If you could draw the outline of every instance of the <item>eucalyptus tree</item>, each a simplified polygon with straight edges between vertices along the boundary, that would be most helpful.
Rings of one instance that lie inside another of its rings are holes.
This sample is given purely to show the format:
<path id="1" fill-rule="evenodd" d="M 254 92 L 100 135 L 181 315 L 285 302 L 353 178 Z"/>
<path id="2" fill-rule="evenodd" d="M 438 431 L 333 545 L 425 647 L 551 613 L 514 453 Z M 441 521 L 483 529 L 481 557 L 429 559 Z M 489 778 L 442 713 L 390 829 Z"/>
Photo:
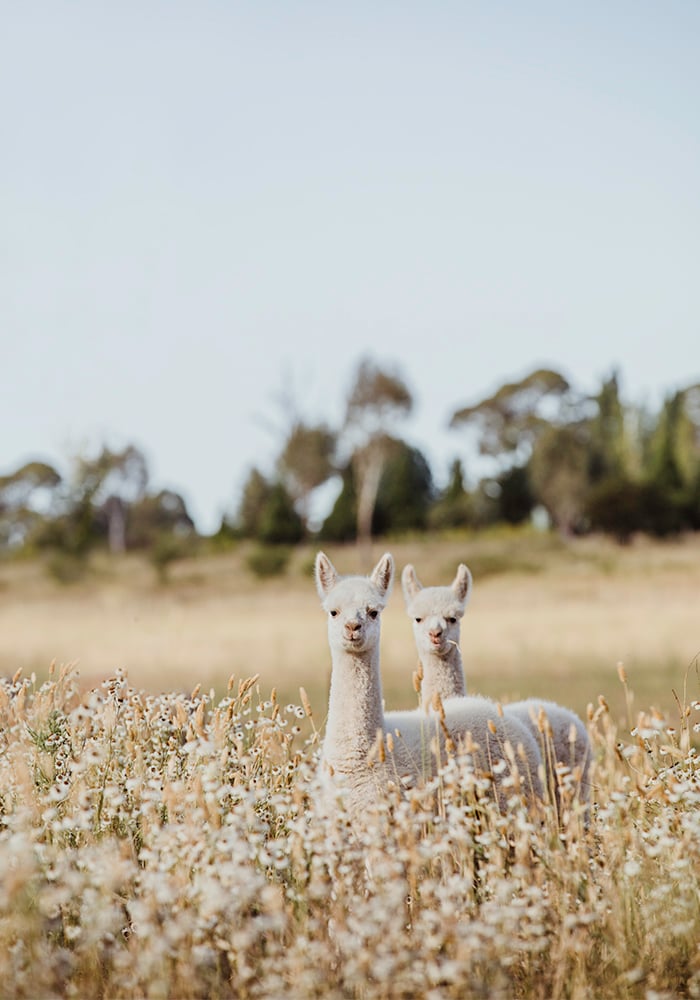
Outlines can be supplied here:
<path id="1" fill-rule="evenodd" d="M 269 544 L 292 544 L 300 541 L 304 533 L 304 524 L 294 505 L 293 500 L 281 479 L 268 479 L 256 468 L 252 468 L 245 485 L 239 505 L 231 526 L 235 534 L 245 538 L 254 539 Z"/>
<path id="2" fill-rule="evenodd" d="M 75 487 L 77 496 L 84 502 L 88 500 L 106 522 L 106 532 L 109 550 L 115 554 L 126 550 L 126 526 L 129 507 L 142 501 L 146 494 L 149 477 L 147 462 L 144 453 L 137 447 L 131 444 L 119 451 L 114 451 L 106 446 L 93 458 L 80 458 L 76 464 Z"/>
<path id="3" fill-rule="evenodd" d="M 335 455 L 337 436 L 326 424 L 311 425 L 298 418 L 293 422 L 277 462 L 278 475 L 294 502 L 305 529 L 308 529 L 312 493 L 336 473 Z"/>
<path id="4" fill-rule="evenodd" d="M 358 363 L 348 396 L 341 438 L 350 456 L 357 499 L 357 540 L 361 547 L 370 547 L 373 518 L 382 475 L 389 458 L 397 424 L 409 415 L 413 406 L 413 397 L 406 383 L 396 370 L 385 369 L 366 357 Z"/>
<path id="5" fill-rule="evenodd" d="M 449 427 L 469 431 L 480 454 L 494 459 L 499 470 L 494 481 L 495 489 L 502 490 L 498 480 L 517 469 L 521 493 L 527 495 L 527 481 L 533 486 L 534 498 L 545 507 L 553 523 L 565 531 L 570 530 L 575 507 L 580 501 L 568 492 L 578 493 L 588 464 L 580 446 L 580 427 L 592 409 L 585 399 L 560 372 L 540 367 L 518 381 L 506 383 L 487 397 L 454 411 Z"/>
<path id="6" fill-rule="evenodd" d="M 0 548 L 17 548 L 28 542 L 33 533 L 46 517 L 51 517 L 56 504 L 57 491 L 61 483 L 61 476 L 52 465 L 41 461 L 34 460 L 23 464 L 14 471 L 0 477 Z"/>
<path id="7" fill-rule="evenodd" d="M 381 476 L 372 519 L 372 533 L 381 535 L 391 532 L 420 531 L 428 527 L 428 519 L 435 496 L 432 474 L 425 456 L 417 449 L 401 439 L 387 438 L 385 442 L 386 450 L 386 462 Z M 320 538 L 330 541 L 348 541 L 357 537 L 357 496 L 353 463 L 349 462 L 341 472 L 342 487 L 331 510 L 321 526 Z"/>
<path id="8" fill-rule="evenodd" d="M 573 425 L 550 426 L 537 437 L 528 468 L 534 494 L 545 509 L 554 528 L 563 536 L 570 536 L 583 526 L 589 483 L 588 467 L 589 445 L 585 426 Z"/>
<path id="9" fill-rule="evenodd" d="M 497 459 L 502 468 L 527 462 L 537 437 L 552 424 L 564 424 L 581 417 L 582 399 L 563 375 L 551 369 L 537 369 L 518 381 L 506 383 L 495 392 L 473 404 L 459 408 L 454 412 L 450 421 L 450 428 L 470 431 L 475 437 L 479 454 Z"/>

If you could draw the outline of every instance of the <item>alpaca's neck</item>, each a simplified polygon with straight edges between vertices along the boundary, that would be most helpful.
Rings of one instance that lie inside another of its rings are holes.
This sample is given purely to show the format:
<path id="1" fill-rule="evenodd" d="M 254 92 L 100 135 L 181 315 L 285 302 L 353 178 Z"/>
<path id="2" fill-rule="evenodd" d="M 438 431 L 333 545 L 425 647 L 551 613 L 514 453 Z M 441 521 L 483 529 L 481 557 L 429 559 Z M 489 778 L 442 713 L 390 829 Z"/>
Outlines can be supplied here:
<path id="1" fill-rule="evenodd" d="M 421 656 L 421 661 L 423 668 L 423 678 L 421 692 L 423 706 L 427 708 L 431 705 L 434 695 L 437 693 L 443 701 L 450 697 L 466 695 L 466 685 L 461 654 L 458 646 L 451 646 L 447 656 L 440 656 L 436 654 L 424 652 Z"/>
<path id="2" fill-rule="evenodd" d="M 383 729 L 382 694 L 379 667 L 379 653 L 377 649 L 367 653 L 354 654 L 334 649 L 328 714 L 323 755 L 326 762 L 338 773 L 354 774 L 356 778 L 367 768 L 367 758 L 376 740 L 377 731 Z"/>

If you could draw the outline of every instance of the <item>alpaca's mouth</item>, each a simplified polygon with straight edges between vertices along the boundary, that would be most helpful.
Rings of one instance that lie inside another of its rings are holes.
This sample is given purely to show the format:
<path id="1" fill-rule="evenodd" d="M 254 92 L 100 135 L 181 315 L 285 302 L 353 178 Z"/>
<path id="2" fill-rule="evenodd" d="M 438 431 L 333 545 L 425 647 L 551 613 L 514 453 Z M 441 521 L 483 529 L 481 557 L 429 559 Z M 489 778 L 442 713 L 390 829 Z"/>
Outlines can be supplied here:
<path id="1" fill-rule="evenodd" d="M 440 655 L 444 654 L 447 651 L 448 647 L 446 640 L 443 637 L 438 639 L 430 639 L 430 647 L 431 651 Z"/>

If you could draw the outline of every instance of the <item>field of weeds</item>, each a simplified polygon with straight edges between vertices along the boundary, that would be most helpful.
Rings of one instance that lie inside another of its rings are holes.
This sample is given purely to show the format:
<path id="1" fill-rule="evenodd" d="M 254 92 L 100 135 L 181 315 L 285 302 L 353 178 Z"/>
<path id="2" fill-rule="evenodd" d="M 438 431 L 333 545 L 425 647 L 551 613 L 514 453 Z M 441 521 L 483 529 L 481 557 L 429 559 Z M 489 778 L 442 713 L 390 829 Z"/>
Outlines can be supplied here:
<path id="1" fill-rule="evenodd" d="M 52 668 L 43 684 L 17 675 L 0 683 L 0 990 L 6 998 L 364 998 L 554 998 L 700 997 L 700 767 L 692 739 L 700 723 L 700 702 L 689 697 L 672 720 L 629 706 L 632 728 L 616 728 L 602 700 L 591 713 L 590 729 L 595 751 L 594 800 L 587 824 L 580 806 L 569 798 L 564 770 L 561 822 L 552 805 L 528 814 L 515 795 L 503 814 L 488 799 L 489 777 L 474 775 L 465 762 L 451 759 L 431 787 L 400 799 L 389 793 L 361 830 L 353 830 L 342 810 L 325 814 L 315 787 L 318 736 L 313 706 L 282 705 L 253 679 L 231 679 L 221 697 L 201 692 L 152 694 L 136 689 L 121 672 L 86 692 L 71 668 Z M 698 691 L 697 671 L 688 680 Z"/>

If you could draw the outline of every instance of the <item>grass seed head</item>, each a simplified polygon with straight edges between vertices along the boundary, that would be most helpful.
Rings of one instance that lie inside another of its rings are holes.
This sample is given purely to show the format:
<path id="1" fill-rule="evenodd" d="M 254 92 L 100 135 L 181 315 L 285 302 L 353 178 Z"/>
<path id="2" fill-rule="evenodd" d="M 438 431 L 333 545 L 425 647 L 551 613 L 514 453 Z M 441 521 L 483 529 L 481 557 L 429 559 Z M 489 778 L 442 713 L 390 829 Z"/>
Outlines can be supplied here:
<path id="1" fill-rule="evenodd" d="M 305 713 L 308 718 L 312 718 L 312 714 L 313 716 L 311 705 L 306 691 L 304 687 L 299 688 L 300 697 Z"/>
<path id="2" fill-rule="evenodd" d="M 445 712 L 441 696 L 440 696 L 439 692 L 435 691 L 432 697 L 432 707 L 439 716 L 440 720 L 444 722 L 445 716 Z"/>
<path id="3" fill-rule="evenodd" d="M 413 673 L 412 678 L 414 691 L 420 695 L 422 688 L 422 684 L 424 676 L 422 663 L 419 661 L 417 669 Z"/>

